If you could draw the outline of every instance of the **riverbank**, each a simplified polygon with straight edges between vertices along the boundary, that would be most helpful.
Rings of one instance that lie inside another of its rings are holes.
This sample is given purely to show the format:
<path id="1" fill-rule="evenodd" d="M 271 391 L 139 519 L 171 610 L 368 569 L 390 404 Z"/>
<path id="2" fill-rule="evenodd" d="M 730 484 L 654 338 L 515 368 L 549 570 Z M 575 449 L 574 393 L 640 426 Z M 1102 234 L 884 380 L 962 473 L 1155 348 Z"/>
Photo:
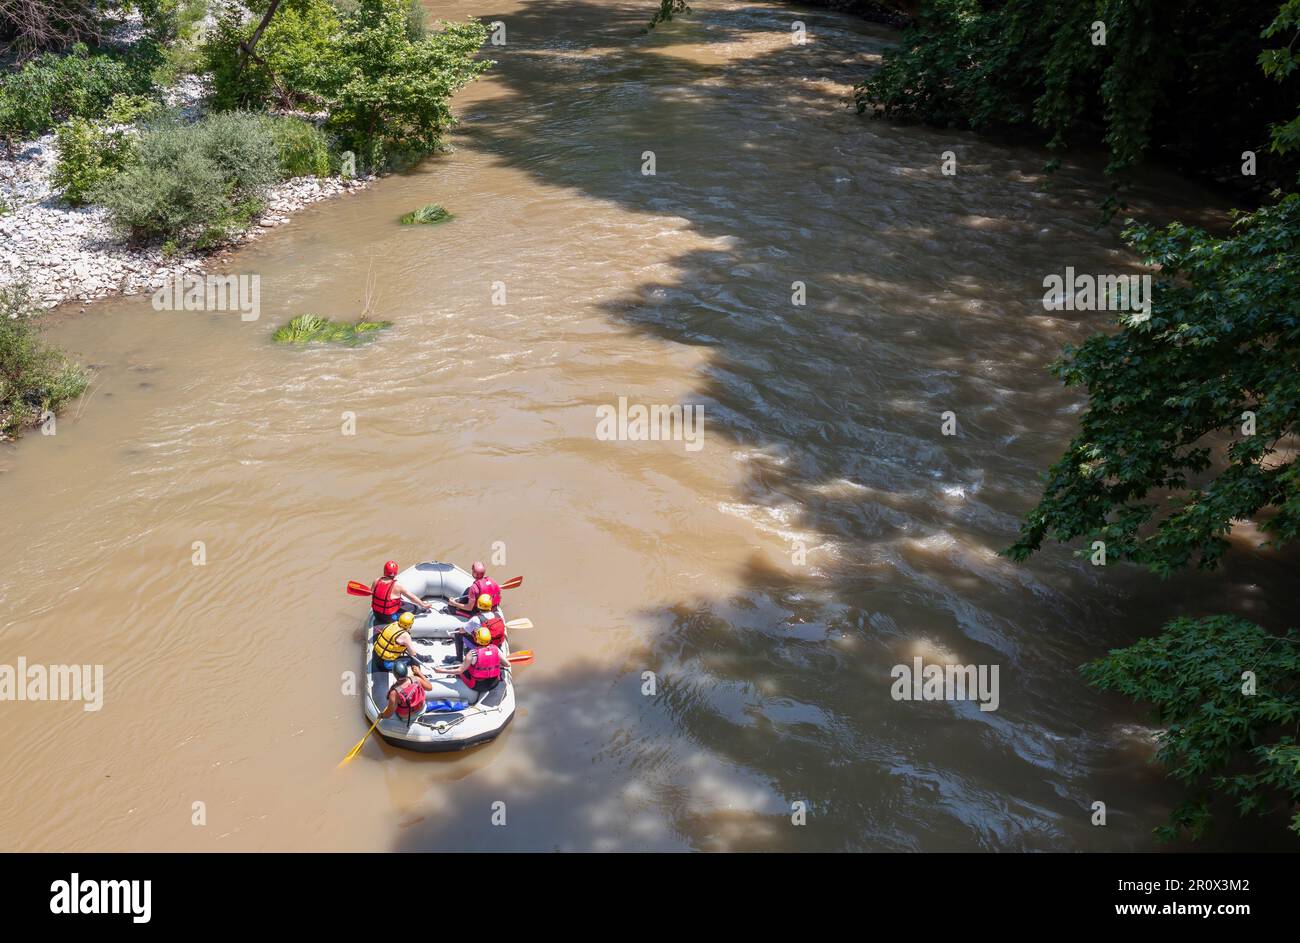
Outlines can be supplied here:
<path id="1" fill-rule="evenodd" d="M 166 252 L 160 245 L 134 245 L 114 226 L 108 209 L 98 205 L 73 206 L 66 202 L 52 180 L 59 156 L 56 134 L 50 133 L 15 146 L 11 155 L 0 158 L 0 286 L 26 283 L 35 302 L 47 308 L 68 302 L 87 302 L 119 294 L 128 295 L 156 289 L 172 278 L 203 272 L 212 261 L 236 246 L 255 239 L 267 230 L 288 223 L 293 214 L 313 203 L 362 189 L 375 179 L 372 174 L 355 178 L 303 176 L 287 180 L 269 189 L 264 198 L 265 207 L 249 226 L 210 251 Z M 195 76 L 186 76 L 164 94 L 167 105 L 193 121 L 205 113 L 206 85 Z"/>
<path id="2" fill-rule="evenodd" d="M 67 302 L 86 302 L 118 294 L 128 295 L 156 289 L 173 277 L 201 272 L 215 259 L 235 246 L 256 239 L 262 232 L 288 223 L 294 214 L 312 203 L 364 189 L 374 178 L 300 177 L 283 182 L 266 193 L 264 211 L 246 228 L 212 251 L 169 254 L 160 246 L 134 246 L 114 228 L 108 209 L 98 206 L 73 207 L 64 202 L 50 180 L 58 155 L 53 133 L 18 147 L 14 158 L 0 160 L 0 197 L 8 209 L 0 217 L 0 286 L 25 282 L 38 302 L 48 308 Z"/>

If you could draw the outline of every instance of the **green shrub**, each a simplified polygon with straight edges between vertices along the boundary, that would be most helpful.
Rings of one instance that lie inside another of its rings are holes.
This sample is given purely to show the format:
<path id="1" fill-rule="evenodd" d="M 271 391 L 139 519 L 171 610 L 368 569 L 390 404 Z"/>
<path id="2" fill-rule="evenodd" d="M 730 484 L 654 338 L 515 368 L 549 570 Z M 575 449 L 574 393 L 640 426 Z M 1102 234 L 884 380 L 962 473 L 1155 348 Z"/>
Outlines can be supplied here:
<path id="1" fill-rule="evenodd" d="M 444 24 L 442 29 L 418 40 L 411 40 L 407 0 L 361 0 L 356 11 L 342 19 L 342 29 L 333 42 L 333 55 L 320 63 L 316 89 L 328 112 L 327 127 L 337 134 L 343 147 L 356 153 L 363 163 L 374 164 L 404 154 L 431 153 L 440 142 L 443 131 L 454 123 L 450 105 L 452 95 L 487 70 L 493 63 L 474 58 L 487 36 L 487 27 L 477 20 Z"/>
<path id="2" fill-rule="evenodd" d="M 25 64 L 20 70 L 0 78 L 0 134 L 11 136 L 40 134 L 62 120 L 74 117 L 93 119 L 101 115 L 116 95 L 143 95 L 153 90 L 151 74 L 161 56 L 156 46 L 148 42 L 139 44 L 141 48 L 128 56 L 90 54 L 85 44 L 77 44 L 67 55 L 45 54 Z"/>
<path id="3" fill-rule="evenodd" d="M 314 342 L 342 343 L 352 346 L 370 339 L 381 330 L 391 326 L 391 322 L 358 321 L 353 323 L 332 321 L 317 315 L 301 315 L 292 319 L 274 333 L 272 338 L 274 342 L 299 345 Z"/>
<path id="4" fill-rule="evenodd" d="M 136 156 L 136 139 L 126 125 L 137 118 L 152 111 L 157 104 L 147 99 L 118 95 L 109 107 L 105 122 L 94 122 L 76 116 L 59 127 L 57 137 L 59 157 L 52 176 L 52 183 L 63 190 L 65 200 L 76 207 L 88 202 L 93 191 L 104 185 L 133 162 Z"/>
<path id="5" fill-rule="evenodd" d="M 161 153 L 177 148 L 192 148 L 217 164 L 235 192 L 244 194 L 259 193 L 280 178 L 279 151 L 274 135 L 274 120 L 264 115 L 241 112 L 225 112 L 211 115 L 191 125 L 177 127 L 172 130 L 173 136 Z"/>
<path id="6" fill-rule="evenodd" d="M 331 55 L 333 38 L 340 28 L 338 15 L 326 0 L 297 0 L 282 5 L 261 36 L 256 48 L 257 58 L 240 64 L 240 44 L 250 38 L 261 16 L 244 21 L 238 6 L 226 5 L 218 15 L 217 23 L 202 50 L 206 70 L 213 75 L 213 101 L 217 108 L 261 107 L 272 103 L 288 107 L 302 104 L 319 105 L 317 89 L 321 64 Z"/>
<path id="7" fill-rule="evenodd" d="M 235 12 L 225 11 L 204 49 L 206 67 L 213 73 L 214 100 L 218 107 L 264 106 L 269 103 L 302 104 L 327 112 L 326 126 L 364 168 L 396 158 L 428 154 L 437 147 L 443 131 L 453 123 L 449 102 L 452 95 L 492 65 L 474 58 L 487 35 L 487 27 L 478 21 L 446 25 L 439 31 L 425 34 L 420 6 L 408 0 L 358 0 L 334 7 L 324 0 L 298 0 L 280 7 L 256 46 L 258 61 L 240 66 L 239 45 L 251 36 L 255 23 L 241 23 Z"/>
<path id="8" fill-rule="evenodd" d="M 426 204 L 418 209 L 402 216 L 400 222 L 404 225 L 427 225 L 440 223 L 452 220 L 454 216 L 439 204 Z"/>
<path id="9" fill-rule="evenodd" d="M 91 191 L 116 175 L 128 163 L 129 139 L 123 134 L 114 135 L 102 125 L 80 117 L 71 119 L 59 127 L 57 134 L 58 160 L 51 178 L 52 184 L 63 191 L 64 199 L 73 206 L 80 206 L 87 202 Z"/>
<path id="10" fill-rule="evenodd" d="M 164 239 L 202 248 L 218 243 L 246 226 L 261 208 L 261 198 L 266 188 L 280 178 L 279 154 L 272 130 L 273 120 L 265 116 L 239 112 L 214 114 L 187 126 L 169 120 L 149 128 L 140 139 L 138 160 L 106 185 L 93 191 L 92 198 L 107 205 L 117 225 L 137 241 Z"/>
<path id="11" fill-rule="evenodd" d="M 88 383 L 87 373 L 82 368 L 72 363 L 60 352 L 44 345 L 39 339 L 34 320 L 36 310 L 25 287 L 0 288 L 0 435 L 14 435 L 39 420 L 46 409 L 56 413 L 68 402 L 83 393 Z"/>
<path id="12" fill-rule="evenodd" d="M 279 163 L 282 174 L 286 179 L 303 176 L 329 176 L 331 164 L 328 143 L 325 133 L 312 123 L 298 118 L 286 117 L 277 119 L 272 123 L 272 134 L 277 146 Z"/>

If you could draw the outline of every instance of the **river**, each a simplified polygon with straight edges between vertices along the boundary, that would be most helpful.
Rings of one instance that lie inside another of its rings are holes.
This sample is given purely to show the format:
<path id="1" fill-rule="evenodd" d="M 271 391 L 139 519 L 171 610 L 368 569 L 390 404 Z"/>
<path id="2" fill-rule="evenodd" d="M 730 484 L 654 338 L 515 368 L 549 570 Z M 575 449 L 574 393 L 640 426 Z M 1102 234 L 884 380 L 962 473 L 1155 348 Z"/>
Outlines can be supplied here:
<path id="1" fill-rule="evenodd" d="M 4 849 L 1145 850 L 1179 793 L 1149 761 L 1152 733 L 1139 706 L 1085 687 L 1075 668 L 1183 613 L 1230 611 L 1276 621 L 1291 567 L 1242 543 L 1223 572 L 1162 583 L 1129 567 L 1096 568 L 1054 547 L 1023 567 L 999 557 L 1075 425 L 1084 399 L 1046 372 L 1059 349 L 1106 324 L 1103 315 L 1043 310 L 1041 279 L 1050 272 L 1132 270 L 1115 229 L 1095 229 L 1102 161 L 1076 157 L 1045 190 L 1041 150 L 856 116 L 846 98 L 896 33 L 848 16 L 769 3 L 705 0 L 694 14 L 643 36 L 647 0 L 430 4 L 433 17 L 502 20 L 508 29 L 493 72 L 458 97 L 454 152 L 307 211 L 228 257 L 226 271 L 261 276 L 261 315 L 154 311 L 147 298 L 120 299 L 55 314 L 48 336 L 97 369 L 91 390 L 56 426 L 0 451 L 0 662 L 103 664 L 107 683 L 102 711 L 67 703 L 3 703 L 0 847 Z M 496 743 L 458 756 L 420 756 L 373 742 L 342 772 L 333 767 L 366 728 L 346 678 L 356 670 L 366 602 L 343 595 L 347 579 L 372 580 L 383 561 L 492 559 L 495 577 L 526 576 L 505 607 L 537 626 L 516 643 L 538 653 L 518 675 L 519 717 Z M 890 668 L 914 658 L 1000 666 L 1000 705 L 892 700 Z M 596 407 L 628 402 L 703 406 L 704 444 L 598 439 Z M 380 342 L 355 349 L 288 349 L 269 342 L 274 327 L 300 312 L 355 319 L 371 284 L 370 314 L 395 322 Z M 1223 221 L 1221 203 L 1175 176 L 1147 175 L 1134 192 L 1134 210 L 1153 220 Z M 426 202 L 443 202 L 458 218 L 445 226 L 400 227 L 398 216 Z M 1259 847 L 1275 832 L 1229 824 L 1206 847 Z M 807 23 L 809 43 L 791 43 L 793 21 Z M 1106 826 L 1091 825 L 1093 802 L 1106 803 Z M 959 172 L 939 172 L 948 149 Z"/>

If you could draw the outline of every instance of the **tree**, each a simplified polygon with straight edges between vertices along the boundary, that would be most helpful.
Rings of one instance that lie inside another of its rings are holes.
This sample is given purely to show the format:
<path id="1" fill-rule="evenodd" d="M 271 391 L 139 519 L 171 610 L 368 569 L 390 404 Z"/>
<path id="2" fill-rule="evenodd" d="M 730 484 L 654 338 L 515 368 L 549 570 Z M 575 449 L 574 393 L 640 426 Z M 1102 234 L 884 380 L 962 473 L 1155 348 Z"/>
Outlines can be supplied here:
<path id="1" fill-rule="evenodd" d="M 1125 235 L 1163 275 L 1155 284 L 1150 319 L 1126 321 L 1117 333 L 1094 335 L 1077 348 L 1068 348 L 1054 369 L 1067 385 L 1086 386 L 1090 398 L 1078 432 L 1049 472 L 1043 498 L 1027 516 L 1009 556 L 1024 561 L 1046 539 L 1104 541 L 1108 559 L 1129 559 L 1165 576 L 1190 563 L 1212 569 L 1223 555 L 1234 522 L 1256 517 L 1275 545 L 1285 543 L 1300 534 L 1300 467 L 1277 448 L 1300 424 L 1300 194 L 1291 194 L 1275 204 L 1238 218 L 1231 234 L 1223 239 L 1175 222 L 1160 230 L 1134 224 Z"/>
<path id="2" fill-rule="evenodd" d="M 1157 760 L 1188 789 L 1188 797 L 1173 810 L 1169 824 L 1157 830 L 1161 838 L 1173 839 L 1184 830 L 1199 838 L 1211 824 L 1211 797 L 1217 793 L 1234 799 L 1240 814 L 1292 811 L 1290 828 L 1300 834 L 1300 750 L 1295 739 L 1300 723 L 1300 635 L 1293 631 L 1277 637 L 1246 621 L 1220 616 L 1197 620 L 1184 618 L 1169 623 L 1161 634 L 1115 652 L 1082 668 L 1085 678 L 1100 689 L 1118 692 L 1153 705 L 1154 719 L 1166 728 L 1158 735 Z"/>
<path id="3" fill-rule="evenodd" d="M 1104 143 L 1110 157 L 1107 169 L 1118 185 L 1123 173 L 1156 147 L 1178 160 L 1226 177 L 1236 173 L 1235 161 L 1242 148 L 1264 150 L 1268 126 L 1296 116 L 1295 78 L 1290 71 L 1262 72 L 1258 61 L 1261 31 L 1270 28 L 1284 47 L 1274 53 L 1281 70 L 1295 67 L 1285 42 L 1300 16 L 1297 1 L 1245 0 L 1226 5 L 1215 0 L 1187 0 L 1174 4 L 1157 4 L 1144 0 L 928 0 L 914 26 L 904 32 L 897 47 L 886 52 L 881 67 L 854 89 L 859 111 L 985 131 L 1026 131 L 1046 136 L 1050 148 L 1058 153 L 1079 136 Z M 1275 184 L 1288 180 L 1298 164 L 1276 152 L 1259 169 Z M 1221 146 L 1224 139 L 1241 143 L 1232 151 Z"/>
<path id="4" fill-rule="evenodd" d="M 441 30 L 420 38 L 411 38 L 407 0 L 360 0 L 355 10 L 342 16 L 343 29 L 337 34 L 329 59 L 321 64 L 319 82 L 315 89 L 329 113 L 327 126 L 339 134 L 343 144 L 373 161 L 396 152 L 426 153 L 436 147 L 443 131 L 454 123 L 449 103 L 453 94 L 488 69 L 493 63 L 473 58 L 487 37 L 487 27 L 477 20 L 445 24 Z"/>
<path id="5" fill-rule="evenodd" d="M 1212 570 L 1228 547 L 1227 536 L 1238 521 L 1254 520 L 1273 546 L 1285 545 L 1300 533 L 1300 470 L 1290 445 L 1300 423 L 1300 194 L 1273 194 L 1277 202 L 1240 216 L 1224 238 L 1176 222 L 1160 229 L 1131 223 L 1124 236 L 1159 272 L 1148 317 L 1126 317 L 1115 333 L 1098 335 L 1067 351 L 1053 368 L 1067 384 L 1087 387 L 1090 399 L 1078 433 L 1049 471 L 1043 497 L 1026 517 L 1008 556 L 1023 561 L 1049 539 L 1103 541 L 1109 558 L 1135 561 L 1163 576 L 1192 564 Z M 1231 796 L 1241 813 L 1292 810 L 1291 829 L 1300 834 L 1300 750 L 1295 741 L 1300 722 L 1300 637 L 1292 630 L 1278 636 L 1243 620 L 1220 616 L 1200 620 L 1177 619 L 1158 633 L 1082 668 L 1088 682 L 1150 704 L 1161 730 L 1156 760 L 1189 789 L 1159 836 L 1201 835 L 1209 828 L 1212 794 Z M 1285 48 L 1263 50 L 1256 59 L 1266 75 L 1281 84 L 1288 81 L 1300 63 L 1294 51 L 1300 33 L 1300 0 L 1287 0 L 1261 35 L 1270 39 L 1292 37 Z M 1285 155 L 1299 148 L 1300 117 L 1271 125 L 1271 149 Z"/>
<path id="6" fill-rule="evenodd" d="M 425 35 L 419 6 L 408 0 L 362 0 L 340 11 L 324 0 L 285 0 L 254 26 L 233 9 L 226 10 L 204 52 L 214 76 L 215 101 L 224 108 L 263 105 L 273 101 L 327 112 L 326 125 L 344 149 L 353 151 L 363 165 L 377 165 L 398 154 L 424 154 L 434 149 L 453 120 L 450 97 L 493 64 L 476 58 L 488 29 L 478 21 L 444 24 L 440 30 Z M 245 66 L 245 52 L 256 46 Z"/>

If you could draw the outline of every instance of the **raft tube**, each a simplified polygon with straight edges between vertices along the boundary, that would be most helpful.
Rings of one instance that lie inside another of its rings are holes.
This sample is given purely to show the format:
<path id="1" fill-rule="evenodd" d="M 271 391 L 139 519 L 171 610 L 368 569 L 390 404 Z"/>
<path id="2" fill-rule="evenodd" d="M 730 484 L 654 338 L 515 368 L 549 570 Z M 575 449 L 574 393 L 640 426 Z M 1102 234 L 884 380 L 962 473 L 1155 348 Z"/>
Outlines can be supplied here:
<path id="1" fill-rule="evenodd" d="M 403 588 L 434 606 L 427 612 L 416 610 L 411 633 L 414 651 L 434 689 L 425 694 L 430 706 L 439 702 L 470 702 L 466 708 L 457 710 L 428 710 L 410 723 L 393 715 L 379 722 L 376 732 L 394 746 L 424 752 L 456 751 L 489 742 L 501 733 L 513 718 L 516 707 L 511 669 L 506 665 L 501 683 L 483 695 L 470 691 L 453 676 L 436 676 L 429 668 L 459 665 L 452 631 L 464 625 L 466 618 L 448 605 L 447 600 L 465 594 L 474 578 L 454 564 L 435 562 L 420 563 L 401 572 L 396 579 Z M 367 624 L 363 654 L 363 672 L 367 680 L 363 700 L 367 722 L 373 723 L 385 706 L 395 676 L 373 657 L 373 641 L 376 631 L 372 612 Z M 403 611 L 412 611 L 412 605 L 403 601 Z M 500 648 L 509 655 L 509 639 Z"/>

